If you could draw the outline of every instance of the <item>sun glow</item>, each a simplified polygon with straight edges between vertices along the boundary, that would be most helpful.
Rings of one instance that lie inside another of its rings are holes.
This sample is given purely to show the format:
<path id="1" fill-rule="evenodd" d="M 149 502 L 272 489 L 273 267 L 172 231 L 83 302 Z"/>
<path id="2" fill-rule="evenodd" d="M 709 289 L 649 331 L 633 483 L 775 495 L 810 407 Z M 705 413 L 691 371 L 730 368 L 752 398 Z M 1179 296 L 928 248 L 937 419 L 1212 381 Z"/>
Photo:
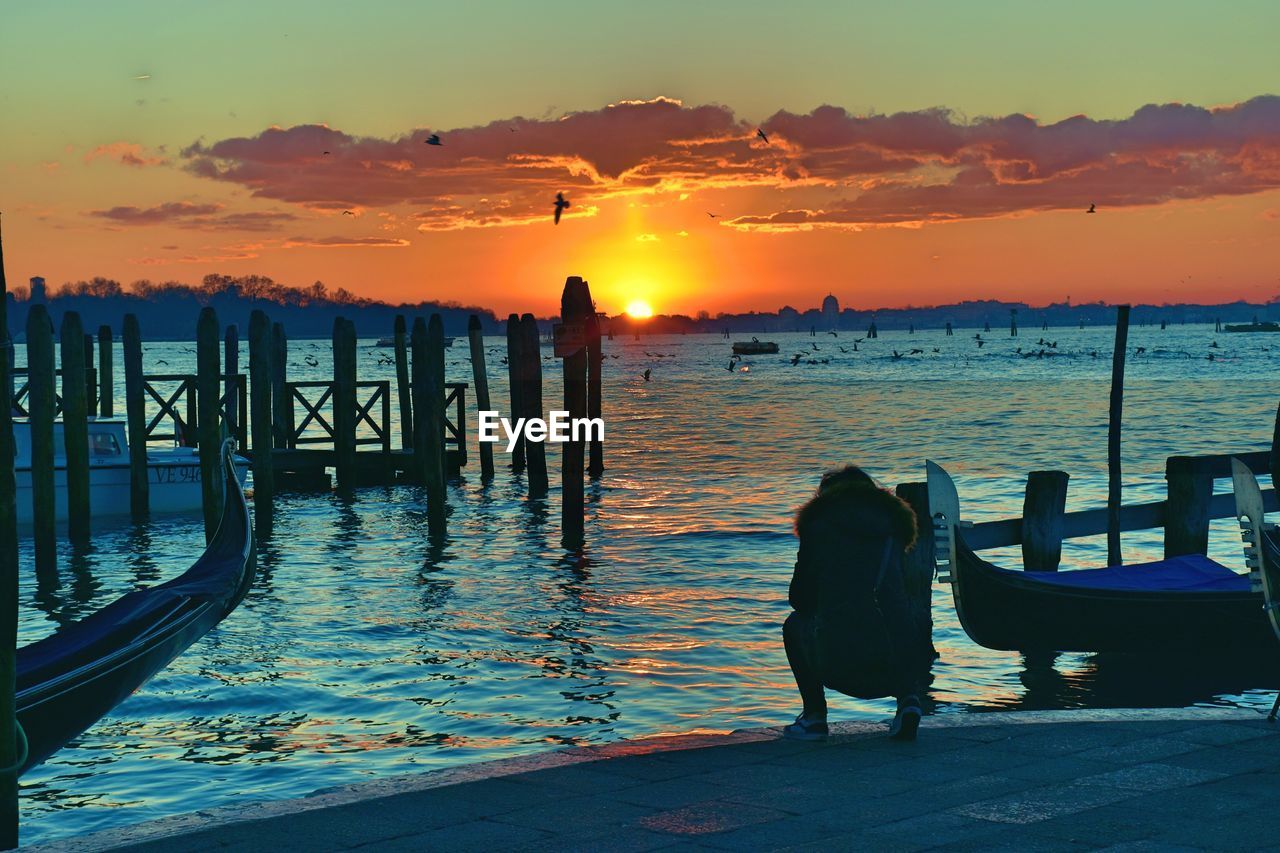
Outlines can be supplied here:
<path id="1" fill-rule="evenodd" d="M 633 300 L 626 306 L 625 310 L 628 315 L 634 318 L 642 319 L 651 317 L 654 311 L 647 301 L 639 300 Z"/>

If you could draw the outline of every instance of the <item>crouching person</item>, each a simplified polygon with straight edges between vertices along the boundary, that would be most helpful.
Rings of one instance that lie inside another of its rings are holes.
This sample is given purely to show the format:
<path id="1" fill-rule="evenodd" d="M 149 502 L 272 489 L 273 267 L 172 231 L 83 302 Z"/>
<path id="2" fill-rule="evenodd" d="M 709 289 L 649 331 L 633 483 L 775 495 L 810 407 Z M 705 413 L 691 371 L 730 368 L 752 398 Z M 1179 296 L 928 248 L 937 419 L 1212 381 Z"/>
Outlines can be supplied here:
<path id="1" fill-rule="evenodd" d="M 803 702 L 802 714 L 783 730 L 786 737 L 811 740 L 828 736 L 825 688 L 862 699 L 896 697 L 898 707 L 889 733 L 894 739 L 914 740 L 922 713 L 918 692 L 932 654 L 908 607 L 904 583 L 903 556 L 916 539 L 916 516 L 907 503 L 877 486 L 871 477 L 853 465 L 824 474 L 815 496 L 799 510 L 795 524 L 800 546 L 788 597 L 794 611 L 783 624 L 785 650 Z"/>

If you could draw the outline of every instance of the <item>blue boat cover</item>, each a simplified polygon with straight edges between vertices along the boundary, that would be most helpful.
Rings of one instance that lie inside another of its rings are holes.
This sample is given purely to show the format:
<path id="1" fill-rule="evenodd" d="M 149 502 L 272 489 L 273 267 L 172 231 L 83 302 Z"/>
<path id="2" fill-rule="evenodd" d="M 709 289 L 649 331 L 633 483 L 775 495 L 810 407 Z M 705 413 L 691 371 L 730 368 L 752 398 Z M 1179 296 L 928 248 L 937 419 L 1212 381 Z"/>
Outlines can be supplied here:
<path id="1" fill-rule="evenodd" d="M 1050 585 L 1096 589 L 1142 591 L 1249 592 L 1249 577 L 1245 574 L 1238 574 L 1205 556 L 1197 554 L 1126 566 L 1052 572 L 1015 572 L 1023 577 Z"/>

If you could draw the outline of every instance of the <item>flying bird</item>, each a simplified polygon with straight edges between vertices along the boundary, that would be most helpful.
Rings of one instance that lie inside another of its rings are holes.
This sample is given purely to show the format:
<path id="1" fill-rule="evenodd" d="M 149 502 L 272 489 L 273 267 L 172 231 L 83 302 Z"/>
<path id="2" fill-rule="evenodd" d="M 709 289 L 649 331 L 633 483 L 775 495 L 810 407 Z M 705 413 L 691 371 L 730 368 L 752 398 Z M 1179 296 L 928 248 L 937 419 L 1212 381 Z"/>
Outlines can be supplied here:
<path id="1" fill-rule="evenodd" d="M 424 139 L 424 144 L 436 146 L 440 146 L 443 144 L 438 134 L 431 134 L 425 141 Z"/>
<path id="2" fill-rule="evenodd" d="M 326 150 L 322 152 L 322 155 L 326 156 L 330 155 L 331 152 Z"/>
<path id="3" fill-rule="evenodd" d="M 355 216 L 355 215 L 352 211 L 348 210 L 344 210 L 341 215 L 344 215 Z"/>
<path id="4" fill-rule="evenodd" d="M 1091 203 L 1086 213 L 1092 214 L 1096 212 L 1096 204 Z"/>
<path id="5" fill-rule="evenodd" d="M 646 369 L 643 374 L 644 379 L 646 382 L 650 381 L 651 375 L 651 369 Z"/>
<path id="6" fill-rule="evenodd" d="M 554 224 L 559 224 L 563 210 L 568 208 L 570 204 L 564 196 L 562 192 L 558 192 L 554 204 Z"/>
<path id="7" fill-rule="evenodd" d="M 707 212 L 707 215 L 711 218 L 717 218 L 717 214 L 711 212 Z"/>
<path id="8" fill-rule="evenodd" d="M 769 143 L 769 139 L 762 129 L 758 128 L 757 131 L 757 137 L 763 140 L 766 145 L 770 144 Z"/>

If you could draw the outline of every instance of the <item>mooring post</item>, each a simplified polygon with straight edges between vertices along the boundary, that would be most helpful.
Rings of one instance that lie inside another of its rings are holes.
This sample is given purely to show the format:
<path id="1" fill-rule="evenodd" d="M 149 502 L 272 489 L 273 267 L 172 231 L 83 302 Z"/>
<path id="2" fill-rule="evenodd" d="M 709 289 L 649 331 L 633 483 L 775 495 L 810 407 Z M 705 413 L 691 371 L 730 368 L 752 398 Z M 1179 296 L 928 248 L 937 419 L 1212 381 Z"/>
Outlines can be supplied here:
<path id="1" fill-rule="evenodd" d="M 525 381 L 521 390 L 521 401 L 524 409 L 522 417 L 544 419 L 542 399 L 542 377 L 540 339 L 537 322 L 532 314 L 527 313 L 522 315 L 520 323 L 521 335 L 521 353 L 524 365 L 523 373 Z M 541 497 L 546 494 L 549 485 L 545 451 L 545 436 L 541 436 L 543 440 L 526 442 L 526 457 L 528 492 L 529 497 Z"/>
<path id="2" fill-rule="evenodd" d="M 335 464 L 339 489 L 351 490 L 355 485 L 357 463 L 355 439 L 356 435 L 356 342 L 353 322 L 338 316 L 333 322 L 332 343 L 333 371 L 333 416 Z"/>
<path id="3" fill-rule="evenodd" d="M 238 376 L 239 370 L 239 337 L 237 324 L 229 324 L 224 331 L 224 354 L 223 371 L 225 378 L 223 395 L 225 399 L 223 410 L 228 432 L 232 435 L 237 434 L 239 394 Z"/>
<path id="4" fill-rule="evenodd" d="M 488 385 L 483 338 L 482 324 L 478 315 L 472 314 L 468 322 L 468 333 L 477 411 L 482 412 L 491 410 L 491 404 Z M 493 444 L 487 442 L 478 442 L 481 467 L 481 479 L 486 482 L 494 478 Z"/>
<path id="5" fill-rule="evenodd" d="M 524 366 L 522 354 L 522 333 L 519 315 L 512 313 L 508 318 L 506 327 L 507 341 L 507 356 L 511 420 L 525 416 L 521 393 L 524 383 Z M 526 461 L 524 436 L 522 431 L 515 446 L 510 454 L 512 471 L 518 474 L 524 470 Z"/>
<path id="6" fill-rule="evenodd" d="M 578 550 L 584 543 L 584 475 L 585 439 L 580 437 L 575 422 L 587 416 L 588 394 L 587 384 L 588 350 L 586 343 L 586 321 L 594 312 L 588 283 L 578 276 L 567 278 L 562 292 L 560 316 L 566 333 L 577 341 L 569 348 L 554 354 L 563 359 L 563 401 L 571 423 L 569 441 L 561 446 L 562 546 L 569 550 Z"/>
<path id="7" fill-rule="evenodd" d="M 1017 309 L 1010 309 L 1010 336 L 1015 338 L 1018 334 L 1018 331 L 1016 319 L 1017 315 Z"/>
<path id="8" fill-rule="evenodd" d="M 598 313 L 593 309 L 587 317 L 585 325 L 588 362 L 587 403 L 587 417 L 591 419 L 602 419 L 602 371 L 604 358 L 602 350 L 601 334 Z M 600 478 L 604 469 L 602 436 L 593 430 L 589 443 L 589 452 L 588 473 L 593 478 Z"/>
<path id="9" fill-rule="evenodd" d="M 1130 305 L 1119 305 L 1117 309 L 1117 314 L 1110 397 L 1108 441 L 1108 565 L 1117 566 L 1121 564 L 1120 528 L 1120 513 L 1122 496 L 1121 477 L 1121 432 L 1125 363 L 1130 313 Z"/>
<path id="10" fill-rule="evenodd" d="M 251 439 L 254 488 L 255 534 L 261 538 L 270 536 L 273 525 L 273 508 L 274 486 L 273 451 L 272 377 L 271 362 L 272 343 L 271 322 L 262 310 L 256 309 L 251 312 L 249 327 L 249 378 Z"/>
<path id="11" fill-rule="evenodd" d="M 94 361 L 94 354 L 96 347 L 96 341 L 92 335 L 84 332 L 82 349 L 85 372 L 86 417 L 96 417 L 98 410 L 98 385 Z"/>
<path id="12" fill-rule="evenodd" d="M 412 357 L 412 377 L 415 435 L 414 449 L 416 460 L 417 475 L 426 487 L 428 526 L 431 535 L 443 535 L 446 531 L 445 485 L 440 441 L 438 436 L 437 421 L 433 414 L 436 391 L 434 387 L 434 373 L 431 365 L 428 326 L 420 316 L 414 322 L 411 335 Z"/>
<path id="13" fill-rule="evenodd" d="M 1213 478 L 1209 460 L 1197 457 L 1173 456 L 1166 459 L 1166 473 L 1167 493 L 1164 522 L 1164 554 L 1166 558 L 1192 554 L 1207 554 L 1211 512 L 1210 505 L 1213 492 Z"/>
<path id="14" fill-rule="evenodd" d="M 125 314 L 122 331 L 122 345 L 125 379 L 125 402 L 130 460 L 130 491 L 131 513 L 135 520 L 145 519 L 149 512 L 149 487 L 146 451 L 146 436 L 145 395 L 140 326 L 136 314 Z"/>
<path id="15" fill-rule="evenodd" d="M 220 521 L 222 510 L 222 473 L 219 459 L 221 446 L 220 397 L 221 382 L 219 325 L 215 310 L 207 305 L 200 312 L 197 327 L 197 364 L 198 452 L 200 463 L 206 540 L 211 541 Z"/>
<path id="16" fill-rule="evenodd" d="M 112 331 L 109 325 L 100 325 L 97 337 L 99 370 L 98 375 L 99 383 L 99 412 L 102 417 L 113 417 L 114 411 L 113 353 L 112 348 L 113 340 Z"/>
<path id="17" fill-rule="evenodd" d="M 47 577 L 56 572 L 56 498 L 54 425 L 57 405 L 52 322 L 43 303 L 30 306 L 26 324 L 28 379 L 28 405 L 31 451 L 32 503 L 36 570 L 38 575 Z"/>
<path id="18" fill-rule="evenodd" d="M 953 331 L 952 324 L 949 320 L 946 324 L 946 333 L 945 331 L 946 336 L 953 336 Z"/>
<path id="19" fill-rule="evenodd" d="M 0 467 L 0 767 L 14 767 L 18 759 L 15 689 L 19 586 L 18 540 L 16 517 L 16 479 L 12 462 L 15 452 L 15 440 L 13 432 L 11 387 L 14 352 L 7 324 L 8 293 L 3 261 L 3 250 L 0 246 L 0 392 L 6 395 L 0 410 L 0 459 L 6 460 Z M 19 842 L 18 772 L 16 768 L 0 775 L 0 849 L 17 849 Z"/>
<path id="20" fill-rule="evenodd" d="M 904 582 L 908 604 L 917 625 L 934 656 L 938 655 L 932 642 L 931 592 L 935 567 L 934 558 L 934 539 L 932 533 L 933 522 L 928 501 L 927 483 L 904 483 L 897 486 L 896 495 L 910 505 L 916 516 L 918 533 L 915 546 L 904 555 Z"/>
<path id="21" fill-rule="evenodd" d="M 90 539 L 89 458 L 87 417 L 88 413 L 88 398 L 84 360 L 84 333 L 78 312 L 67 312 L 63 318 L 59 334 L 61 351 L 63 432 L 65 449 L 68 532 L 70 540 L 77 545 L 87 545 Z"/>
<path id="22" fill-rule="evenodd" d="M 429 319 L 427 328 L 428 364 L 431 372 L 433 393 L 430 413 L 434 426 L 434 437 L 432 441 L 437 445 L 442 474 L 447 474 L 446 441 L 445 421 L 446 417 L 445 402 L 447 391 L 445 384 L 445 353 L 443 323 L 440 314 L 434 312 Z"/>
<path id="23" fill-rule="evenodd" d="M 1034 471 L 1029 473 L 1026 483 L 1021 527 L 1022 549 L 1024 569 L 1028 571 L 1057 571 L 1060 563 L 1065 520 L 1065 505 L 1068 488 L 1069 475 L 1062 471 Z"/>
<path id="24" fill-rule="evenodd" d="M 404 315 L 396 315 L 394 322 L 394 356 L 400 419 L 401 439 L 401 448 L 407 450 L 413 448 L 413 403 L 409 372 L 407 327 Z"/>
<path id="25" fill-rule="evenodd" d="M 420 316 L 414 319 L 410 338 L 411 358 L 410 362 L 411 374 L 411 394 L 414 413 L 413 424 L 414 431 L 413 444 L 413 467 L 412 482 L 426 484 L 428 480 L 428 461 L 427 456 L 428 446 L 426 437 L 427 421 L 423 416 L 428 406 L 426 393 L 428 378 L 427 339 L 426 321 Z"/>
<path id="26" fill-rule="evenodd" d="M 293 401 L 286 392 L 288 349 L 287 335 L 281 322 L 273 322 L 271 330 L 271 394 L 273 413 L 272 421 L 273 429 L 273 444 L 275 449 L 285 449 L 289 447 L 291 437 Z"/>

